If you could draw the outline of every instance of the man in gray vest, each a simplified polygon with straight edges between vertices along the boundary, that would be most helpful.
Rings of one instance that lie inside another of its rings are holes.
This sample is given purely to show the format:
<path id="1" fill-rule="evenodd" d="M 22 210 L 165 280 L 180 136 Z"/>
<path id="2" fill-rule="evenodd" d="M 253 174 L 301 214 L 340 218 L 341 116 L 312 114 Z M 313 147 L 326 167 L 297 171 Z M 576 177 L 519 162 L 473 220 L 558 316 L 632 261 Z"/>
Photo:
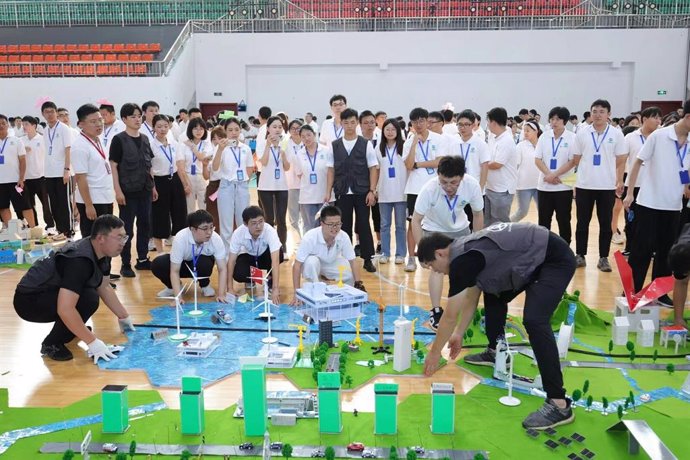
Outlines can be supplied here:
<path id="1" fill-rule="evenodd" d="M 19 282 L 14 295 L 14 306 L 18 315 L 25 321 L 43 323 L 54 322 L 54 326 L 42 343 L 41 354 L 57 361 L 67 361 L 73 358 L 72 353 L 65 345 L 76 336 L 88 345 L 89 355 L 93 357 L 95 363 L 101 358 L 107 361 L 115 357 L 109 349 L 84 323 L 98 310 L 100 298 L 117 317 L 122 332 L 134 330 L 132 320 L 127 310 L 120 301 L 104 275 L 109 274 L 111 258 L 119 255 L 128 238 L 122 220 L 107 213 L 97 218 L 93 223 L 91 236 L 65 245 L 46 258 L 34 264 Z"/>
<path id="2" fill-rule="evenodd" d="M 364 261 L 364 269 L 371 273 L 376 271 L 371 259 L 374 255 L 373 237 L 371 232 L 369 207 L 373 206 L 376 202 L 374 188 L 378 181 L 378 160 L 373 145 L 363 137 L 357 135 L 358 117 L 357 111 L 347 108 L 341 114 L 341 124 L 344 131 L 343 136 L 332 143 L 334 166 L 329 168 L 327 178 L 327 196 L 331 196 L 331 191 L 335 191 L 336 205 L 342 212 L 343 229 L 352 240 L 353 210 L 356 215 L 357 232 L 360 238 L 361 256 Z"/>
<path id="3" fill-rule="evenodd" d="M 436 272 L 448 275 L 450 280 L 447 306 L 438 326 L 436 338 L 425 362 L 425 374 L 432 375 L 437 368 L 443 347 L 449 343 L 450 359 L 456 359 L 462 347 L 462 338 L 475 313 L 480 295 L 484 293 L 488 347 L 482 353 L 465 356 L 465 363 L 494 366 L 497 341 L 504 333 L 508 303 L 522 292 L 526 293 L 523 319 L 542 379 L 547 398 L 543 407 L 529 415 L 522 423 L 524 428 L 543 429 L 573 422 L 574 418 L 570 400 L 566 398 L 556 342 L 549 321 L 575 271 L 575 257 L 567 243 L 557 235 L 540 226 L 526 223 L 497 223 L 472 235 L 454 240 L 440 233 L 422 237 L 418 247 L 418 257 L 422 265 Z"/>

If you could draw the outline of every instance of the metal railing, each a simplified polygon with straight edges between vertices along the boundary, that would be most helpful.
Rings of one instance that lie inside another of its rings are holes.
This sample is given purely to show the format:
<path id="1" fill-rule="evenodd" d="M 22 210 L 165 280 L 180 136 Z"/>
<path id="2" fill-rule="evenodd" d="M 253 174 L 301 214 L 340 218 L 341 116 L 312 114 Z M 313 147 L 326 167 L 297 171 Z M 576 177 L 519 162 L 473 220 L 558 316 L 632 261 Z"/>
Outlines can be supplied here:
<path id="1" fill-rule="evenodd" d="M 0 63 L 0 78 L 57 77 L 142 77 L 161 76 L 165 68 L 163 61 L 112 62 L 103 62 L 89 61 L 87 62 L 53 62 L 49 63 L 33 62 Z"/>

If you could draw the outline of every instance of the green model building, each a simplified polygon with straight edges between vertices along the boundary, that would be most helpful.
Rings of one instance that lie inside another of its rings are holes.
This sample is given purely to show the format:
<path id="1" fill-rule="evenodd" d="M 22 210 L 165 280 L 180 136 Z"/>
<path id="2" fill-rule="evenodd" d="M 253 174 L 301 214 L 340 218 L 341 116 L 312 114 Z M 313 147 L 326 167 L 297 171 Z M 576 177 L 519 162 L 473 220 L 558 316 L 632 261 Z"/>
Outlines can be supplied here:
<path id="1" fill-rule="evenodd" d="M 392 383 L 377 383 L 374 385 L 375 399 L 375 434 L 380 435 L 385 435 L 396 434 L 397 430 L 397 404 L 398 384 Z"/>
<path id="2" fill-rule="evenodd" d="M 123 433 L 129 428 L 128 411 L 128 397 L 127 386 L 119 385 L 107 385 L 102 390 L 102 419 L 103 433 L 112 433 L 119 434 Z"/>
<path id="3" fill-rule="evenodd" d="M 319 431 L 322 433 L 340 433 L 342 430 L 342 423 L 340 393 L 340 372 L 318 372 L 318 393 L 319 415 Z"/>
<path id="4" fill-rule="evenodd" d="M 265 358 L 240 358 L 241 366 L 243 407 L 245 430 L 246 436 L 263 436 L 267 429 L 267 408 L 265 370 Z"/>
<path id="5" fill-rule="evenodd" d="M 205 427 L 204 406 L 204 399 L 202 386 L 200 377 L 182 377 L 182 390 L 180 394 L 181 433 L 185 435 L 198 435 L 203 433 Z"/>
<path id="6" fill-rule="evenodd" d="M 455 396 L 453 384 L 447 383 L 432 383 L 431 389 L 432 399 L 431 432 L 434 434 L 454 434 L 455 405 Z"/>

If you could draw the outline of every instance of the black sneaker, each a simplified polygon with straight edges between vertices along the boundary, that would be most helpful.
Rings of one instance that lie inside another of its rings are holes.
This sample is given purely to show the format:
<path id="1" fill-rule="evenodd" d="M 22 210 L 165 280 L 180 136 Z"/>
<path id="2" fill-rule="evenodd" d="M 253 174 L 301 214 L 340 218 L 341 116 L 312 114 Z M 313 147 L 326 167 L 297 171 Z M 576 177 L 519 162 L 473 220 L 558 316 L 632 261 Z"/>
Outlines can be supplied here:
<path id="1" fill-rule="evenodd" d="M 567 405 L 565 409 L 560 409 L 553 403 L 551 399 L 547 399 L 541 408 L 527 416 L 522 422 L 522 426 L 527 429 L 543 430 L 570 423 L 574 420 L 575 417 L 571 407 L 571 400 L 566 399 Z"/>
<path id="2" fill-rule="evenodd" d="M 357 243 L 354 247 L 354 250 L 356 257 L 361 257 L 360 245 L 358 244 Z"/>
<path id="3" fill-rule="evenodd" d="M 120 279 L 121 276 L 117 274 L 113 273 L 112 272 L 109 276 L 111 281 L 115 281 Z"/>
<path id="4" fill-rule="evenodd" d="M 363 266 L 366 271 L 370 273 L 372 273 L 376 272 L 376 268 L 371 260 L 365 260 Z"/>
<path id="5" fill-rule="evenodd" d="M 666 307 L 671 308 L 673 307 L 673 303 L 672 299 L 667 295 L 669 294 L 664 294 L 664 295 L 658 298 L 657 301 L 660 305 Z"/>
<path id="6" fill-rule="evenodd" d="M 464 361 L 469 364 L 493 367 L 495 363 L 496 355 L 496 351 L 488 347 L 483 351 L 476 354 L 472 354 L 465 356 Z"/>
<path id="7" fill-rule="evenodd" d="M 134 267 L 137 270 L 151 270 L 151 261 L 147 258 L 148 259 L 141 260 L 137 260 L 137 261 Z"/>
<path id="8" fill-rule="evenodd" d="M 429 325 L 432 330 L 437 331 L 437 329 L 443 314 L 443 307 L 435 307 L 430 310 L 429 315 Z"/>
<path id="9" fill-rule="evenodd" d="M 120 273 L 122 277 L 129 278 L 134 278 L 136 275 L 134 271 L 132 269 L 130 265 L 122 265 Z"/>
<path id="10" fill-rule="evenodd" d="M 71 351 L 63 344 L 42 344 L 41 349 L 41 355 L 49 358 L 56 361 L 68 361 L 73 359 L 73 355 Z"/>

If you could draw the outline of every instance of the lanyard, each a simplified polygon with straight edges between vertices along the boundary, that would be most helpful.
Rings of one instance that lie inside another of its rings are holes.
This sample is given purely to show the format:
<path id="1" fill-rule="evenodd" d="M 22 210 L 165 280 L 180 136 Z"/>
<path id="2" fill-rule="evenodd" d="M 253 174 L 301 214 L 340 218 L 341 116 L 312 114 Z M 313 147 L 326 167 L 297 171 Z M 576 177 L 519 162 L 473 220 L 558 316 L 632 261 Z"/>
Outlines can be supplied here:
<path id="1" fill-rule="evenodd" d="M 200 153 L 202 150 L 204 141 L 201 141 L 197 147 L 197 149 Z M 192 149 L 192 162 L 195 163 L 196 163 L 197 159 L 197 157 Z"/>
<path id="2" fill-rule="evenodd" d="M 254 251 L 254 241 L 252 237 L 250 236 L 249 242 L 250 242 L 252 252 L 255 252 L 255 254 L 251 254 L 254 256 L 255 262 L 255 264 L 258 268 L 258 261 L 259 255 L 260 243 L 257 239 L 256 251 Z"/>
<path id="3" fill-rule="evenodd" d="M 240 148 L 238 147 L 230 147 L 230 149 L 237 164 L 238 169 L 240 168 L 241 164 L 241 154 L 242 152 Z M 235 153 L 236 149 L 237 151 L 237 156 Z"/>
<path id="4" fill-rule="evenodd" d="M 334 121 L 333 127 L 336 140 L 340 138 L 342 136 L 343 130 L 344 129 L 341 124 L 340 130 L 337 129 Z"/>
<path id="5" fill-rule="evenodd" d="M 677 140 L 675 142 L 677 151 L 677 155 L 680 161 L 680 166 L 682 170 L 684 167 L 683 165 L 685 157 L 687 153 L 687 147 L 688 149 L 687 141 L 683 146 L 683 152 L 681 156 L 681 147 Z"/>
<path id="6" fill-rule="evenodd" d="M 104 137 L 103 144 L 106 145 L 107 145 L 108 140 L 110 132 L 111 132 L 114 126 L 114 125 L 109 128 L 110 129 L 104 130 Z"/>
<path id="7" fill-rule="evenodd" d="M 51 135 L 51 129 L 49 125 L 48 128 L 48 137 L 50 144 L 50 150 L 52 151 L 53 144 L 53 140 L 55 137 L 60 122 L 58 121 L 53 129 Z"/>
<path id="8" fill-rule="evenodd" d="M 272 147 L 274 146 L 271 146 L 269 147 L 273 158 L 276 164 L 276 167 L 280 167 L 279 159 L 280 153 L 280 148 L 277 149 L 278 151 L 277 155 L 275 151 L 276 150 Z"/>
<path id="9" fill-rule="evenodd" d="M 640 139 L 643 146 L 645 143 L 645 137 L 641 134 L 639 134 Z"/>
<path id="10" fill-rule="evenodd" d="M 309 162 L 312 174 L 313 172 L 314 174 L 315 170 L 316 161 L 318 150 L 318 144 L 313 155 L 313 160 L 312 162 L 312 157 L 309 153 L 305 145 L 305 151 L 307 155 L 307 158 Z"/>
<path id="11" fill-rule="evenodd" d="M 202 254 L 204 244 L 202 243 L 199 248 L 199 252 L 197 254 L 195 251 L 195 245 L 196 244 L 192 243 L 192 253 L 193 271 L 196 276 L 197 272 L 197 263 L 199 258 Z"/>
<path id="12" fill-rule="evenodd" d="M 460 144 L 460 153 L 463 159 L 464 159 L 466 163 L 471 149 L 471 143 L 466 143 L 468 144 Z M 467 145 L 467 150 L 466 153 L 463 149 L 463 145 Z"/>
<path id="13" fill-rule="evenodd" d="M 393 166 L 394 160 L 394 156 L 396 151 L 396 147 L 395 146 L 391 149 L 389 150 L 387 146 L 385 148 L 387 158 L 391 167 Z"/>
<path id="14" fill-rule="evenodd" d="M 144 121 L 143 125 L 144 125 L 150 134 L 152 138 L 155 138 L 154 131 L 148 126 L 147 122 Z"/>
<path id="15" fill-rule="evenodd" d="M 295 156 L 297 156 L 299 149 L 299 145 L 293 145 L 293 151 Z"/>
<path id="16" fill-rule="evenodd" d="M 599 144 L 597 144 L 597 140 L 599 139 L 599 135 L 597 135 L 597 139 L 595 141 L 594 132 L 595 131 L 590 132 L 591 136 L 594 146 L 596 153 L 598 154 L 600 149 L 603 144 L 610 127 L 610 125 L 608 125 Z"/>
<path id="17" fill-rule="evenodd" d="M 98 152 L 103 159 L 106 160 L 106 156 L 100 144 L 100 143 L 93 142 L 89 137 L 82 132 L 81 134 Z"/>
<path id="18" fill-rule="evenodd" d="M 423 145 L 421 141 L 418 141 L 418 146 L 422 153 L 424 160 L 425 161 L 429 161 L 428 158 L 428 154 L 429 150 L 430 142 L 428 139 L 425 143 L 426 145 L 426 152 L 424 149 Z"/>
<path id="19" fill-rule="evenodd" d="M 169 154 L 165 147 L 161 144 L 159 146 L 161 150 L 164 154 L 167 159 L 170 163 L 171 167 L 172 167 L 173 163 L 172 146 L 168 146 L 170 147 L 170 151 Z"/>
<path id="20" fill-rule="evenodd" d="M 456 215 L 454 209 L 456 205 L 458 199 L 458 195 L 455 195 L 454 199 L 453 200 L 451 204 L 451 201 L 446 194 L 444 196 L 453 220 L 454 223 L 456 219 Z"/>
<path id="21" fill-rule="evenodd" d="M 554 144 L 554 140 L 555 140 L 552 136 L 551 140 L 552 146 L 552 157 L 555 158 L 557 154 L 559 148 L 563 139 L 563 137 L 560 137 L 558 143 L 556 144 Z"/>
<path id="22" fill-rule="evenodd" d="M 0 155 L 4 155 L 4 152 L 7 141 L 9 137 L 10 136 L 6 137 L 3 143 L 2 142 L 2 147 L 0 149 Z"/>

